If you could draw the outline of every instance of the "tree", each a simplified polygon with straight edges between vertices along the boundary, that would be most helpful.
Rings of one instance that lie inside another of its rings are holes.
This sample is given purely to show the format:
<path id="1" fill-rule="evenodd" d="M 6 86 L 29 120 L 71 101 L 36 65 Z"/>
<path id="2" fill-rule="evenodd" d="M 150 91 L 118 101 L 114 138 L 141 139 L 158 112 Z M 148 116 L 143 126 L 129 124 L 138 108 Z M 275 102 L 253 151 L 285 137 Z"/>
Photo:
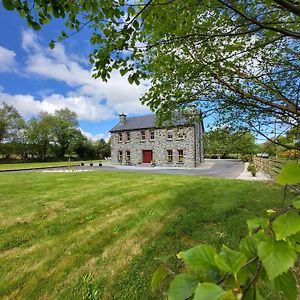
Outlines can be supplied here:
<path id="1" fill-rule="evenodd" d="M 254 136 L 250 132 L 236 131 L 228 127 L 222 128 L 217 128 L 206 133 L 204 145 L 205 145 L 205 151 L 208 156 L 216 155 L 219 157 L 228 157 L 229 154 L 240 154 L 244 155 L 249 154 L 254 154 L 256 149 L 255 140 Z"/>
<path id="2" fill-rule="evenodd" d="M 53 117 L 52 126 L 52 134 L 54 139 L 55 145 L 55 152 L 58 157 L 63 157 L 66 153 L 70 146 L 71 141 L 82 133 L 75 127 L 78 126 L 77 116 L 75 112 L 73 112 L 67 108 L 63 108 L 65 109 L 56 110 Z"/>
<path id="3" fill-rule="evenodd" d="M 291 0 L 240 0 L 236 1 L 220 0 L 192 0 L 186 1 L 176 0 L 166 1 L 158 0 L 138 1 L 134 4 L 128 1 L 70 1 L 57 1 L 35 0 L 30 8 L 27 1 L 3 0 L 4 7 L 10 10 L 17 9 L 21 16 L 25 16 L 29 25 L 36 30 L 50 21 L 52 17 L 66 19 L 66 27 L 70 32 L 61 31 L 58 42 L 89 26 L 91 34 L 91 43 L 96 46 L 90 57 L 91 62 L 95 67 L 93 76 L 107 81 L 113 69 L 119 69 L 122 75 L 127 74 L 129 82 L 139 84 L 140 80 L 147 78 L 151 80 L 151 87 L 141 100 L 153 110 L 157 111 L 162 119 L 170 117 L 175 110 L 190 106 L 200 107 L 205 117 L 212 112 L 217 113 L 220 122 L 243 128 L 247 127 L 262 134 L 270 122 L 270 118 L 275 118 L 288 128 L 299 127 L 300 110 L 299 105 L 299 42 L 300 38 L 299 21 L 300 2 Z M 56 41 L 50 41 L 50 48 L 55 46 Z M 296 146 L 284 145 L 289 148 Z"/>
<path id="4" fill-rule="evenodd" d="M 27 139 L 31 149 L 31 152 L 37 152 L 39 159 L 44 160 L 46 159 L 47 155 L 52 147 L 54 141 L 53 136 L 53 132 L 52 130 L 54 122 L 53 116 L 45 112 L 41 112 L 37 118 L 32 118 L 28 123 Z"/>
<path id="5" fill-rule="evenodd" d="M 111 156 L 111 139 L 107 142 L 102 138 L 96 142 L 97 156 L 100 158 L 98 159 L 103 159 Z"/>
<path id="6" fill-rule="evenodd" d="M 14 106 L 3 103 L 2 107 L 0 107 L 0 143 L 4 142 L 2 141 L 9 142 L 15 142 L 19 141 L 22 137 L 22 132 L 25 128 L 25 122 Z"/>

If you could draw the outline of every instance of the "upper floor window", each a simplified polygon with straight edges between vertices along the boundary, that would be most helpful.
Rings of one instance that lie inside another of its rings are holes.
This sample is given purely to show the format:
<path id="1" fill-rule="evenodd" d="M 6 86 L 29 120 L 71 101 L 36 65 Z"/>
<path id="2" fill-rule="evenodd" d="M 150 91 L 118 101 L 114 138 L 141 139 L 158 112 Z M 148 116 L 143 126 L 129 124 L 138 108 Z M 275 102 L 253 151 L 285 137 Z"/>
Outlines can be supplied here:
<path id="1" fill-rule="evenodd" d="M 145 130 L 141 130 L 141 140 L 145 140 Z"/>
<path id="2" fill-rule="evenodd" d="M 130 156 L 130 152 L 128 149 L 126 152 L 126 161 L 130 161 L 131 157 Z"/>
<path id="3" fill-rule="evenodd" d="M 129 141 L 130 141 L 130 132 L 126 132 L 126 140 Z"/>
<path id="4" fill-rule="evenodd" d="M 118 151 L 118 161 L 121 162 L 122 162 L 123 158 L 123 152 L 122 151 Z"/>
<path id="5" fill-rule="evenodd" d="M 174 130 L 171 129 L 167 130 L 167 139 L 173 139 L 173 131 Z"/>
<path id="6" fill-rule="evenodd" d="M 184 161 L 184 155 L 183 150 L 179 149 L 181 150 L 178 150 L 178 161 L 179 163 L 183 163 Z"/>
<path id="7" fill-rule="evenodd" d="M 178 132 L 177 137 L 178 135 L 178 139 L 183 139 L 184 138 L 184 134 L 182 129 L 179 129 Z"/>
<path id="8" fill-rule="evenodd" d="M 122 134 L 123 133 L 118 133 L 118 141 L 121 142 L 122 142 L 123 139 Z"/>
<path id="9" fill-rule="evenodd" d="M 151 130 L 149 131 L 150 135 L 150 140 L 154 140 L 155 139 L 155 135 L 154 130 Z"/>
<path id="10" fill-rule="evenodd" d="M 168 162 L 172 162 L 173 160 L 173 151 L 171 150 L 167 150 L 167 160 Z"/>

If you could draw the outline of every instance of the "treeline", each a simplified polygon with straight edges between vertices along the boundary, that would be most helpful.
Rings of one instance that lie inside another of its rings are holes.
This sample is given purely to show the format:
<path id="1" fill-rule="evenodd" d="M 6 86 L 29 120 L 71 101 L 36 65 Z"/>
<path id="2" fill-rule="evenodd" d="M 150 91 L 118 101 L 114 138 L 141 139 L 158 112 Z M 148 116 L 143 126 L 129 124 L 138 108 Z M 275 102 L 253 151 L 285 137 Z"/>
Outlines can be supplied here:
<path id="1" fill-rule="evenodd" d="M 14 106 L 3 103 L 0 109 L 0 159 L 7 160 L 17 158 L 23 160 L 38 160 L 43 161 L 57 159 L 65 159 L 69 157 L 73 159 L 102 159 L 110 156 L 111 149 L 110 145 L 110 141 L 106 143 L 104 138 L 94 142 L 83 135 L 81 131 L 78 127 L 78 122 L 76 113 L 67 108 L 56 110 L 53 114 L 42 112 L 36 117 L 32 118 L 26 122 Z"/>
<path id="2" fill-rule="evenodd" d="M 292 127 L 283 134 L 275 138 L 270 138 L 270 140 L 260 144 L 256 144 L 254 135 L 249 131 L 236 130 L 230 127 L 226 127 L 222 128 L 217 128 L 209 131 L 205 134 L 204 141 L 205 158 L 236 158 L 237 156 L 241 158 L 260 153 L 268 154 L 270 157 L 289 158 L 300 158 L 300 151 L 295 149 L 300 147 L 298 128 Z"/>
<path id="3" fill-rule="evenodd" d="M 223 128 L 218 128 L 207 132 L 204 138 L 204 142 L 205 156 L 208 158 L 236 158 L 237 156 L 252 155 L 257 152 L 257 146 L 255 143 L 255 138 L 253 134 L 248 131 L 240 131 L 242 130 L 235 131 L 234 129 L 227 127 Z"/>

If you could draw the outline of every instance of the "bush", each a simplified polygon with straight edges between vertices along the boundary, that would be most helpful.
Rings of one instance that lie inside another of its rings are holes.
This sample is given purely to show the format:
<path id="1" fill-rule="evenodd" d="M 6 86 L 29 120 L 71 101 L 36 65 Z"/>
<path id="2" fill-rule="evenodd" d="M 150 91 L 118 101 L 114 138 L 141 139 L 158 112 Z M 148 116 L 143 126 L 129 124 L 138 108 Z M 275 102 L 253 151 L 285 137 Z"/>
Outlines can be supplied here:
<path id="1" fill-rule="evenodd" d="M 253 156 L 249 154 L 247 155 L 242 155 L 240 159 L 244 162 L 252 162 L 253 160 Z"/>
<path id="2" fill-rule="evenodd" d="M 255 177 L 256 176 L 256 172 L 257 172 L 255 164 L 251 163 L 248 165 L 247 171 L 250 172 L 251 172 L 252 176 Z"/>

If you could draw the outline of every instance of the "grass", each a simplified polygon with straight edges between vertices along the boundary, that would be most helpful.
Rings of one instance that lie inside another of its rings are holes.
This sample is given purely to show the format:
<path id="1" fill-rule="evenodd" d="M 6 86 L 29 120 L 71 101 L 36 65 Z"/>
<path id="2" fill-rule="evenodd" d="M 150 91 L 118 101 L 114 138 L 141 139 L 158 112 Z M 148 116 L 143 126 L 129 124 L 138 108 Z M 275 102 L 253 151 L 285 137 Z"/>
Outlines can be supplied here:
<path id="1" fill-rule="evenodd" d="M 265 209 L 281 205 L 282 189 L 269 183 L 168 175 L 140 174 L 117 172 L 61 173 L 30 173 L 0 174 L 0 298 L 13 299 L 163 299 L 163 293 L 152 295 L 149 287 L 151 275 L 159 265 L 158 257 L 168 257 L 171 268 L 176 271 L 180 267 L 174 255 L 199 243 L 211 243 L 218 248 L 224 243 L 232 247 L 236 246 L 240 238 L 246 231 L 246 219 L 263 214 Z"/>
<path id="2" fill-rule="evenodd" d="M 77 165 L 81 163 L 81 161 L 70 161 L 72 162 L 64 161 L 61 161 L 57 162 L 43 162 L 23 163 L 12 163 L 0 164 L 0 170 L 9 170 L 22 169 L 41 168 L 51 167 L 60 166 L 68 166 Z M 90 161 L 85 161 L 85 163 L 95 162 L 96 163 L 100 161 L 101 160 L 88 160 Z"/>

